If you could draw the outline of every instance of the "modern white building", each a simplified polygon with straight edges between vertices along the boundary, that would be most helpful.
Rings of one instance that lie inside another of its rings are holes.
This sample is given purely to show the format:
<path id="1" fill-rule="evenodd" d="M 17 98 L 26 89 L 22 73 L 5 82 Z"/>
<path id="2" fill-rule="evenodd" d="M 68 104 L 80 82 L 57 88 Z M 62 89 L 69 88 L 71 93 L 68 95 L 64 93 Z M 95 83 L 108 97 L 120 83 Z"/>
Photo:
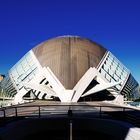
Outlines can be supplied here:
<path id="1" fill-rule="evenodd" d="M 13 98 L 15 103 L 22 102 L 25 97 L 37 99 L 49 99 L 54 100 L 58 99 L 62 102 L 74 102 L 83 101 L 106 100 L 110 101 L 131 100 L 138 98 L 138 84 L 128 69 L 109 51 L 100 45 L 88 39 L 77 36 L 60 36 L 60 37 L 49 39 L 38 45 L 24 55 L 8 72 L 8 74 L 5 78 L 0 84 L 0 86 L 4 91 L 5 96 Z"/>

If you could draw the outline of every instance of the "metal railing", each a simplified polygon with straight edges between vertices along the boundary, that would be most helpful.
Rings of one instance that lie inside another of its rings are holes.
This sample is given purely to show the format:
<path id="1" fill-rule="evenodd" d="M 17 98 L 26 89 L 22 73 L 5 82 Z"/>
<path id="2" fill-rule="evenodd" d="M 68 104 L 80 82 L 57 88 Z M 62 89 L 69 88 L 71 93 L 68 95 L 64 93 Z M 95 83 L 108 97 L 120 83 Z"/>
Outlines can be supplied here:
<path id="1" fill-rule="evenodd" d="M 140 111 L 130 108 L 126 107 L 110 106 L 89 105 L 21 105 L 17 106 L 12 106 L 0 108 L 0 119 L 3 118 L 8 118 L 13 117 L 17 118 L 19 117 L 30 118 L 34 117 L 35 118 L 40 118 L 56 116 L 75 117 L 97 118 L 104 118 L 120 120 L 127 121 L 136 125 L 140 127 Z"/>

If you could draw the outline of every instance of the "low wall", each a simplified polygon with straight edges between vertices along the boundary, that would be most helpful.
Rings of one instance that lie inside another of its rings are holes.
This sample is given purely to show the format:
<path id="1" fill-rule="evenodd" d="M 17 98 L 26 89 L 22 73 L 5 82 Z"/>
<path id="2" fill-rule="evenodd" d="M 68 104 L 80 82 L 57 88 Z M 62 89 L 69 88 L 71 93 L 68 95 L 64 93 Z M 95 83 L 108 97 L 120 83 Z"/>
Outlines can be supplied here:
<path id="1" fill-rule="evenodd" d="M 11 139 L 16 140 L 23 140 L 42 139 L 45 137 L 49 140 L 69 140 L 70 134 L 70 123 L 72 123 L 72 134 L 74 139 L 79 140 L 85 140 L 90 139 L 101 140 L 105 139 L 112 140 L 139 140 L 140 138 L 140 128 L 136 128 L 131 125 L 130 124 L 119 121 L 110 120 L 102 119 L 72 118 L 72 119 L 65 117 L 60 117 L 58 118 L 52 118 L 30 119 L 20 120 L 16 122 L 13 122 L 0 129 L 0 140 L 7 140 Z"/>

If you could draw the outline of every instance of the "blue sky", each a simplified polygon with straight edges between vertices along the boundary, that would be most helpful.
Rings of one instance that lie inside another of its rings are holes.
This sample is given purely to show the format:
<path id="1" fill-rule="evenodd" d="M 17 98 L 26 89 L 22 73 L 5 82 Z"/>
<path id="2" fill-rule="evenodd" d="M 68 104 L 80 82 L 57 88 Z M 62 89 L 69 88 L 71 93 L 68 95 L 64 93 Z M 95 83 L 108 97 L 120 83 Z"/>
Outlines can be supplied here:
<path id="1" fill-rule="evenodd" d="M 135 78 L 140 82 L 140 17 L 140 0 L 0 0 L 0 65 L 0 73 L 5 73 L 27 52 L 33 47 L 39 43 L 47 39 L 58 36 L 63 35 L 77 35 L 89 38 L 99 43 L 112 52 L 126 67 L 130 69 Z"/>

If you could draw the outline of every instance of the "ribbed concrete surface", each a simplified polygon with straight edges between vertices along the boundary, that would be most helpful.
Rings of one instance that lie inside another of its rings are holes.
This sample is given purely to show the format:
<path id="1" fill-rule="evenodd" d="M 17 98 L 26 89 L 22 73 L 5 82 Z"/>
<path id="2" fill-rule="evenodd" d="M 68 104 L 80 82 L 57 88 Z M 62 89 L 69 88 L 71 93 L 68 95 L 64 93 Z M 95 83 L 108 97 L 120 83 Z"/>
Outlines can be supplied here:
<path id="1" fill-rule="evenodd" d="M 106 51 L 106 49 L 94 42 L 85 38 L 84 38 L 77 36 L 61 36 L 63 37 L 59 37 L 51 39 L 50 39 L 40 44 L 34 48 L 33 49 L 34 54 L 35 54 L 42 66 L 49 66 L 54 73 L 60 81 L 64 86 L 64 87 L 68 89 L 72 89 L 87 70 L 88 68 L 92 67 L 96 67 L 99 63 Z"/>

